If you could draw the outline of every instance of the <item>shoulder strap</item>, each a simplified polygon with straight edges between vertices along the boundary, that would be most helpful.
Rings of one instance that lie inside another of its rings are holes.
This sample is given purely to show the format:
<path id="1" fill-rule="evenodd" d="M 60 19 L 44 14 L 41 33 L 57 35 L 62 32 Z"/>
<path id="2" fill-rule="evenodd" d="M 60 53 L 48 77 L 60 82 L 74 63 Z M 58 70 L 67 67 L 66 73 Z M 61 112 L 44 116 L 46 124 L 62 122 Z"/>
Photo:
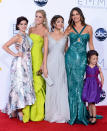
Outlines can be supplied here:
<path id="1" fill-rule="evenodd" d="M 80 33 L 81 34 L 85 28 L 87 26 L 85 25 L 82 29 Z"/>
<path id="2" fill-rule="evenodd" d="M 72 26 L 73 30 L 78 34 L 78 31 L 73 27 L 75 26 Z"/>

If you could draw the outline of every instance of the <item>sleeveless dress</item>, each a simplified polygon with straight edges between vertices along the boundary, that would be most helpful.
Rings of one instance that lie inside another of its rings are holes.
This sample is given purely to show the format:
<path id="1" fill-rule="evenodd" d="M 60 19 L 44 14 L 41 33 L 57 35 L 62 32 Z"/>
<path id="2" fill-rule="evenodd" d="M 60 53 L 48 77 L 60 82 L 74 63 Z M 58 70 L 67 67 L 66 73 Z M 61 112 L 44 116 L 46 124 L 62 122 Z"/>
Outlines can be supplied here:
<path id="1" fill-rule="evenodd" d="M 68 123 L 72 125 L 72 124 L 77 123 L 82 123 L 86 125 L 88 124 L 88 121 L 86 117 L 87 116 L 87 112 L 86 107 L 84 103 L 81 98 L 83 86 L 83 83 L 84 75 L 86 67 L 87 59 L 87 55 L 86 51 L 87 43 L 89 40 L 89 35 L 88 33 L 84 34 L 82 34 L 83 30 L 85 29 L 86 25 L 85 25 L 79 34 L 73 26 L 73 30 L 76 32 L 71 32 L 69 35 L 70 41 L 70 45 L 65 55 L 65 62 L 67 74 L 68 88 L 68 94 L 70 110 L 70 119 Z"/>
<path id="2" fill-rule="evenodd" d="M 101 83 L 98 78 L 99 70 L 98 66 L 94 66 L 92 69 L 91 67 L 87 65 L 86 72 L 86 77 L 83 90 L 82 95 L 82 100 L 89 103 L 99 103 L 100 101 L 101 86 Z"/>
<path id="3" fill-rule="evenodd" d="M 31 49 L 30 45 L 31 41 L 27 34 L 25 35 L 21 34 L 23 33 L 18 33 L 21 35 L 22 39 L 22 43 L 16 43 L 16 46 L 18 46 L 20 51 L 23 53 L 23 57 L 14 57 L 13 61 L 12 62 L 10 71 L 11 77 L 11 86 L 9 95 L 9 99 L 5 109 L 4 108 L 3 112 L 8 114 L 11 118 L 11 113 L 17 110 L 17 109 L 21 109 L 27 106 L 27 105 L 31 105 L 34 104 L 35 100 L 35 95 L 32 83 L 33 81 L 32 71 L 31 54 Z"/>
<path id="4" fill-rule="evenodd" d="M 51 79 L 52 79 L 54 85 L 50 86 L 46 83 L 46 93 L 45 110 L 45 120 L 51 122 L 63 123 L 68 121 L 70 118 L 69 106 L 68 99 L 67 79 L 65 67 L 65 63 L 64 52 L 65 44 L 67 40 L 67 36 L 65 36 L 59 40 L 56 40 L 49 35 L 48 36 L 48 53 L 47 64 L 48 74 Z"/>
<path id="5" fill-rule="evenodd" d="M 43 59 L 43 55 L 42 50 L 44 42 L 43 38 L 39 35 L 32 33 L 30 35 L 31 40 L 32 38 L 33 43 L 31 51 L 32 58 L 32 62 L 33 76 L 34 92 L 35 90 L 36 99 L 35 103 L 31 106 L 27 106 L 23 111 L 24 114 L 23 119 L 24 122 L 28 122 L 30 118 L 31 121 L 40 121 L 44 119 L 44 111 L 45 95 L 45 82 L 43 78 L 41 77 L 43 76 L 37 76 L 37 71 L 39 71 L 42 64 Z"/>

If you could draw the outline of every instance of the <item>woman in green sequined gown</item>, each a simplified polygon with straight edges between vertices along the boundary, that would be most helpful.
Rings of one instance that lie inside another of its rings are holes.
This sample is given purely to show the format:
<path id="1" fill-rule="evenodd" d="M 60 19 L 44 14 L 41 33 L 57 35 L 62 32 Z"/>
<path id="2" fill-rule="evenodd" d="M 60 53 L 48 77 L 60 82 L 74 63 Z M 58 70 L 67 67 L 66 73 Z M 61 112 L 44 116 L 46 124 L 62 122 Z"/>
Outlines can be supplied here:
<path id="1" fill-rule="evenodd" d="M 70 45 L 65 55 L 65 61 L 67 74 L 68 88 L 68 94 L 70 110 L 70 119 L 68 123 L 72 125 L 72 124 L 77 123 L 82 123 L 86 125 L 88 124 L 87 115 L 87 110 L 84 102 L 82 101 L 81 96 L 82 92 L 84 75 L 86 66 L 87 60 L 86 52 L 87 42 L 89 42 L 89 46 L 90 50 L 94 49 L 93 43 L 92 40 L 92 30 L 91 26 L 85 24 L 85 20 L 82 12 L 79 8 L 75 7 L 77 8 L 73 8 L 70 14 L 69 22 L 68 22 L 69 24 L 68 28 L 67 28 L 65 33 L 69 35 L 70 43 Z"/>

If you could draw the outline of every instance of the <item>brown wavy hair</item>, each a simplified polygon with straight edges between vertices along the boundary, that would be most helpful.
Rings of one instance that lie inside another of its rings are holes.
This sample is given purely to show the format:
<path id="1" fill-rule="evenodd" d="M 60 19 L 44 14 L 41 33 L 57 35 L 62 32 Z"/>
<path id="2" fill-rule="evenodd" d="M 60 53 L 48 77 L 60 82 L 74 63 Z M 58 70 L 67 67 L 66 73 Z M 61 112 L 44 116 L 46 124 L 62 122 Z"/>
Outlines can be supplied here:
<path id="1" fill-rule="evenodd" d="M 68 22 L 69 25 L 67 26 L 71 27 L 75 25 L 75 23 L 72 18 L 73 14 L 73 11 L 77 11 L 79 13 L 80 17 L 81 23 L 83 26 L 86 25 L 85 20 L 85 18 L 81 9 L 77 7 L 75 7 L 71 10 Z"/>
<path id="2" fill-rule="evenodd" d="M 62 19 L 64 23 L 64 18 L 60 15 L 56 15 L 52 17 L 51 22 L 51 31 L 53 32 L 55 27 L 54 26 L 58 18 L 62 18 Z"/>

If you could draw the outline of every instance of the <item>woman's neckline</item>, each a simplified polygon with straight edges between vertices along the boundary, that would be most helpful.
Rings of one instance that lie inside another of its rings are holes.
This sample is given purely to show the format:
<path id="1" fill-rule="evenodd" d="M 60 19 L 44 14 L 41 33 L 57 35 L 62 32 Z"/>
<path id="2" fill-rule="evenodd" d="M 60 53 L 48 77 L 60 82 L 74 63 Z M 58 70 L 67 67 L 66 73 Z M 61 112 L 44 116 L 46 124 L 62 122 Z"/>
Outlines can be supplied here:
<path id="1" fill-rule="evenodd" d="M 69 35 L 73 33 L 73 34 L 78 35 L 77 33 L 73 32 L 70 32 Z M 84 35 L 88 34 L 89 36 L 89 33 L 84 33 L 82 34 L 78 34 L 81 35 L 81 36 Z"/>
<path id="2" fill-rule="evenodd" d="M 56 40 L 53 36 L 52 38 L 52 35 L 48 34 L 54 41 L 58 42 L 62 40 L 62 39 L 66 37 L 66 35 L 64 35 L 61 37 L 59 37 L 61 38 Z"/>
<path id="3" fill-rule="evenodd" d="M 38 36 L 43 39 L 44 39 L 40 34 L 32 33 L 30 33 L 30 35 L 33 34 Z"/>

